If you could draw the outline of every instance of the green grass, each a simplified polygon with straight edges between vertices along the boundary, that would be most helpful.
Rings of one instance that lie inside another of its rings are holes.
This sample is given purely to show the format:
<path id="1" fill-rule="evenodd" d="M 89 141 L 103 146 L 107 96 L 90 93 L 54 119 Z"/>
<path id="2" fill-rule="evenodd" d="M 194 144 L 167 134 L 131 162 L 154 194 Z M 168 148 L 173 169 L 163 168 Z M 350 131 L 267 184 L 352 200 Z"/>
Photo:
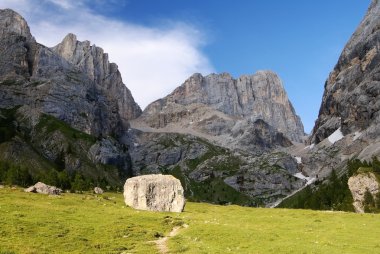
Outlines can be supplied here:
<path id="1" fill-rule="evenodd" d="M 9 80 L 2 80 L 4 81 L 0 82 L 0 86 L 13 86 L 22 84 L 22 82 L 16 80 L 12 80 L 8 79 Z"/>
<path id="2" fill-rule="evenodd" d="M 125 207 L 121 194 L 105 193 L 106 198 L 89 194 L 65 194 L 60 197 L 50 197 L 45 195 L 25 193 L 18 189 L 14 190 L 6 188 L 0 190 L 0 253 L 157 253 L 155 245 L 149 242 L 169 232 L 175 225 L 188 224 L 189 228 L 182 228 L 178 235 L 169 239 L 168 246 L 171 253 L 330 253 L 380 253 L 380 243 L 378 239 L 380 232 L 380 215 L 327 212 L 304 210 L 250 208 L 235 206 L 220 206 L 201 203 L 187 203 L 184 213 L 161 213 L 138 211 Z"/>
<path id="3" fill-rule="evenodd" d="M 48 134 L 58 130 L 59 131 L 64 134 L 67 138 L 72 140 L 76 140 L 80 139 L 88 142 L 92 144 L 96 142 L 96 138 L 95 137 L 75 129 L 65 122 L 54 117 L 46 114 L 42 114 L 42 115 L 39 122 L 36 127 L 37 130 L 46 132 Z"/>

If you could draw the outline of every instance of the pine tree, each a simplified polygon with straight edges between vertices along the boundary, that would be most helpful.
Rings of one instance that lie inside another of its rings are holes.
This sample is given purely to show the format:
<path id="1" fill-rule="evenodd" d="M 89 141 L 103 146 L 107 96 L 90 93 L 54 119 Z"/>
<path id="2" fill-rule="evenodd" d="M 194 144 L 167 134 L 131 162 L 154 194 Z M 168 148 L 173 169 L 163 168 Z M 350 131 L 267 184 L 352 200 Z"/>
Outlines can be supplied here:
<path id="1" fill-rule="evenodd" d="M 376 173 L 380 174 L 380 162 L 376 156 L 375 156 L 371 159 L 373 159 L 372 163 L 373 171 Z"/>
<path id="2" fill-rule="evenodd" d="M 373 210 L 375 206 L 375 202 L 373 196 L 367 188 L 364 195 L 364 199 L 363 203 L 364 207 L 364 212 L 368 213 L 373 211 Z"/>

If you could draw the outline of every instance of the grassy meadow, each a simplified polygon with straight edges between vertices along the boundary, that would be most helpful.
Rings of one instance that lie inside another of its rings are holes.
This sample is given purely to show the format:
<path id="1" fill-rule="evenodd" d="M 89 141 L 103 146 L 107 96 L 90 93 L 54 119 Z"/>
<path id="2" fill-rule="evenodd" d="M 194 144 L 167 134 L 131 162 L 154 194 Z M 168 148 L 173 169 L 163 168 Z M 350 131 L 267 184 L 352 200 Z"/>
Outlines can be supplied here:
<path id="1" fill-rule="evenodd" d="M 233 206 L 222 206 L 200 203 L 187 203 L 183 213 L 164 213 L 137 211 L 125 206 L 121 193 L 106 193 L 102 195 L 86 194 L 64 194 L 58 197 L 29 193 L 25 193 L 20 189 L 11 189 L 7 187 L 0 189 L 0 254 L 25 253 L 139 253 L 159 253 L 156 245 L 153 241 L 168 234 L 176 226 L 188 225 L 188 227 L 182 227 L 177 235 L 168 239 L 167 244 L 170 253 L 333 253 L 380 253 L 380 215 L 301 210 L 252 208 Z"/>

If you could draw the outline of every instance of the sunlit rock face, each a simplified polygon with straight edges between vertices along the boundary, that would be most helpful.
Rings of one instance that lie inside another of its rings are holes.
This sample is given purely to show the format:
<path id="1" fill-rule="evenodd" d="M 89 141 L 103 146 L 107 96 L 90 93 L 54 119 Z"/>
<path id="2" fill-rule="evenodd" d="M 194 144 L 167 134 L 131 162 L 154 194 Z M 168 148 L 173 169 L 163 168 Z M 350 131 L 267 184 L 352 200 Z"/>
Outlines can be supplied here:
<path id="1" fill-rule="evenodd" d="M 25 20 L 18 14 L 11 10 L 0 10 L 0 81 L 2 85 L 0 91 L 0 107 L 8 108 L 25 104 L 64 121 L 73 127 L 92 135 L 98 136 L 117 135 L 122 133 L 129 125 L 129 120 L 136 118 L 141 114 L 141 110 L 134 100 L 129 90 L 123 83 L 116 64 L 109 63 L 107 54 L 99 47 L 91 46 L 89 41 L 81 42 L 77 41 L 75 35 L 71 34 L 67 35 L 62 42 L 55 47 L 49 48 L 37 43 L 33 37 Z"/>
<path id="2" fill-rule="evenodd" d="M 124 186 L 124 198 L 127 205 L 140 210 L 167 212 L 182 212 L 185 205 L 184 190 L 179 180 L 170 175 L 152 174 L 154 175 L 147 175 L 128 178 Z"/>
<path id="3" fill-rule="evenodd" d="M 344 135 L 368 129 L 375 136 L 379 134 L 380 112 L 380 24 L 380 1 L 374 0 L 371 5 L 365 17 L 345 47 L 334 69 L 330 74 L 326 82 L 323 98 L 318 118 L 310 139 L 312 143 L 318 143 L 330 135 L 340 127 Z"/>

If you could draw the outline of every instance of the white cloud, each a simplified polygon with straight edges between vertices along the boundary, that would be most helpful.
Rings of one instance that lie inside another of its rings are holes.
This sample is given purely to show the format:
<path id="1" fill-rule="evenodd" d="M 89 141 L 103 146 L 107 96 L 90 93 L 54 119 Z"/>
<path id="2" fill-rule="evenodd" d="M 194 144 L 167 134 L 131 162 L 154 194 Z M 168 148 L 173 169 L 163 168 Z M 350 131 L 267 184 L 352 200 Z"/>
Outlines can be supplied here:
<path id="1" fill-rule="evenodd" d="M 68 32 L 76 34 L 79 40 L 88 40 L 104 49 L 109 55 L 110 60 L 118 64 L 124 82 L 131 91 L 136 101 L 143 109 L 148 103 L 165 96 L 196 71 L 205 74 L 215 71 L 205 55 L 201 52 L 201 48 L 204 43 L 205 39 L 201 32 L 191 25 L 178 22 L 167 22 L 166 27 L 148 27 L 116 20 L 96 14 L 88 5 L 93 4 L 105 5 L 104 1 L 100 0 L 95 1 L 81 0 L 41 0 L 1 0 L 0 8 L 11 8 L 17 11 L 26 18 L 33 34 L 37 41 L 47 46 L 53 46 L 60 42 Z"/>

